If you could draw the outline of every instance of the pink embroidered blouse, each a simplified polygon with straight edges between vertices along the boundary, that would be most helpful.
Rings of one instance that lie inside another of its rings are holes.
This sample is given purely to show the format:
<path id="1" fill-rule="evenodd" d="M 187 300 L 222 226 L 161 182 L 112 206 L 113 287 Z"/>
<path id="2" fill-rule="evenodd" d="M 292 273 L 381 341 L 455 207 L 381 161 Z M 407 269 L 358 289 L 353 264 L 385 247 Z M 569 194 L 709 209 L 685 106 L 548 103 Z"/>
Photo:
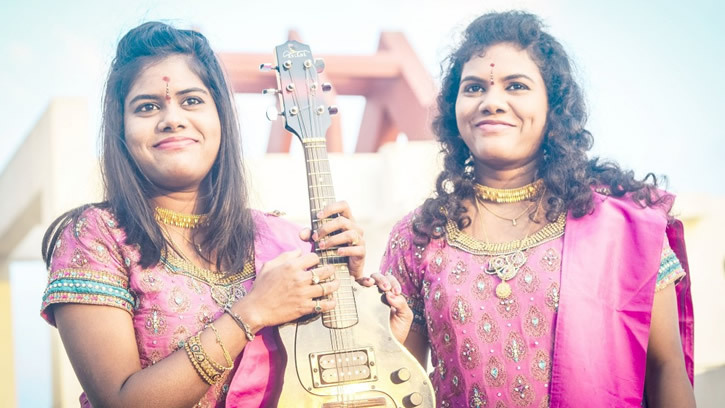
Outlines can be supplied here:
<path id="1" fill-rule="evenodd" d="M 431 374 L 439 407 L 497 407 L 548 407 L 549 390 L 560 281 L 563 228 L 524 251 L 527 259 L 515 277 L 508 281 L 513 295 L 503 300 L 496 297 L 495 288 L 501 281 L 497 276 L 485 273 L 490 256 L 470 247 L 476 240 L 455 229 L 454 239 L 450 231 L 441 239 L 433 240 L 425 247 L 416 245 L 411 225 L 415 211 L 402 219 L 393 229 L 381 265 L 381 273 L 394 275 L 399 281 L 415 315 L 413 330 L 426 334 L 429 341 L 434 370 Z M 657 286 L 658 290 L 683 276 L 684 272 L 665 240 Z"/>
<path id="2" fill-rule="evenodd" d="M 54 326 L 53 304 L 78 303 L 121 308 L 131 315 L 135 331 L 141 365 L 144 369 L 184 346 L 186 340 L 223 314 L 223 308 L 212 298 L 210 281 L 197 271 L 164 260 L 148 268 L 142 268 L 139 263 L 140 255 L 138 247 L 125 245 L 125 233 L 111 213 L 106 210 L 93 207 L 84 212 L 76 223 L 66 227 L 56 244 L 49 272 L 49 281 L 43 299 L 41 316 Z M 264 328 L 236 359 L 235 367 L 225 380 L 209 388 L 196 407 L 248 406 L 263 406 L 277 386 L 275 378 L 282 366 L 277 349 L 275 328 Z M 255 240 L 255 252 L 256 270 L 264 262 L 285 251 L 299 248 L 309 250 L 309 246 L 297 238 L 298 228 L 292 224 L 279 218 L 254 212 L 257 236 Z M 250 291 L 255 274 L 243 271 L 216 282 L 217 286 L 234 289 L 237 298 Z M 91 407 L 84 393 L 80 398 L 82 407 Z M 240 372 L 240 379 L 233 378 Z"/>

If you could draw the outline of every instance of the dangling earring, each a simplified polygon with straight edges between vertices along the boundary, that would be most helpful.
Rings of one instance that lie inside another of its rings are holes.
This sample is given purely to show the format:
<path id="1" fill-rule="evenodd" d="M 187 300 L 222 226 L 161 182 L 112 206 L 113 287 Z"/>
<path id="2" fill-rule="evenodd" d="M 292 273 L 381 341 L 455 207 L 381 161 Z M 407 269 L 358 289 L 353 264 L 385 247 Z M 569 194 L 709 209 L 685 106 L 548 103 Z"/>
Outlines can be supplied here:
<path id="1" fill-rule="evenodd" d="M 473 156 L 469 151 L 469 155 L 468 157 L 464 162 L 464 167 L 463 174 L 464 178 L 466 178 L 472 180 L 475 178 L 474 169 L 475 171 L 474 164 L 474 160 Z"/>

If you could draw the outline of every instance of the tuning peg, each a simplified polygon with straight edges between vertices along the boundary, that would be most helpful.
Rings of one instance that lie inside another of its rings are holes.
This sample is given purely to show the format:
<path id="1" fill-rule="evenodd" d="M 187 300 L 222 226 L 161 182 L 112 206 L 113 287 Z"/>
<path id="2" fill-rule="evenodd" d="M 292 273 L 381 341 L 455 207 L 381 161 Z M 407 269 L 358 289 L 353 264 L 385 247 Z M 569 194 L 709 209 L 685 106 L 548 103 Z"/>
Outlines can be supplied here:
<path id="1" fill-rule="evenodd" d="M 267 94 L 272 94 L 272 95 L 281 93 L 281 91 L 275 88 L 274 88 L 263 89 L 262 93 L 266 95 Z"/>
<path id="2" fill-rule="evenodd" d="M 338 107 L 334 105 L 328 107 L 328 111 L 330 115 L 334 115 L 338 113 L 339 111 Z"/>
<path id="3" fill-rule="evenodd" d="M 325 64 L 324 60 L 320 58 L 316 58 L 314 63 L 316 68 L 316 71 L 319 73 L 323 72 L 325 68 Z"/>
<path id="4" fill-rule="evenodd" d="M 329 83 L 322 83 L 321 88 L 323 92 L 327 92 L 331 91 L 332 87 L 333 86 Z"/>
<path id="5" fill-rule="evenodd" d="M 267 119 L 271 121 L 275 121 L 281 114 L 277 109 L 275 106 L 269 106 L 266 111 L 266 115 Z"/>
<path id="6" fill-rule="evenodd" d="M 270 63 L 262 63 L 264 64 L 260 64 L 260 71 L 265 72 L 266 72 L 278 69 L 276 68 L 278 67 Z"/>

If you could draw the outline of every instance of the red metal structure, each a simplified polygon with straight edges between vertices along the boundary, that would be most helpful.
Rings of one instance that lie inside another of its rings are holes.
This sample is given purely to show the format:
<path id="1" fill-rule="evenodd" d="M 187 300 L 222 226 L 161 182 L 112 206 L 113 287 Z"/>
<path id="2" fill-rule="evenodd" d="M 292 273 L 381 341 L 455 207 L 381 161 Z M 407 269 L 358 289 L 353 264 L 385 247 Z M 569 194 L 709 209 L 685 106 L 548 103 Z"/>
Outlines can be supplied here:
<path id="1" fill-rule="evenodd" d="M 320 80 L 332 83 L 334 89 L 326 94 L 326 106 L 335 105 L 336 95 L 359 95 L 367 98 L 355 152 L 376 152 L 382 144 L 395 140 L 400 132 L 405 133 L 409 140 L 433 140 L 430 124 L 436 93 L 435 83 L 401 32 L 382 32 L 377 53 L 365 56 L 352 56 L 322 55 L 326 66 L 325 71 L 320 74 Z M 259 71 L 259 63 L 272 61 L 272 54 L 236 53 L 221 53 L 220 57 L 230 78 L 232 89 L 238 93 L 259 93 L 263 89 L 276 87 L 275 75 Z M 284 128 L 282 121 L 275 121 L 271 128 L 267 152 L 289 152 L 291 136 Z M 326 137 L 329 152 L 343 152 L 340 123 L 340 115 L 334 115 Z M 296 32 L 291 31 L 288 39 L 301 41 Z"/>

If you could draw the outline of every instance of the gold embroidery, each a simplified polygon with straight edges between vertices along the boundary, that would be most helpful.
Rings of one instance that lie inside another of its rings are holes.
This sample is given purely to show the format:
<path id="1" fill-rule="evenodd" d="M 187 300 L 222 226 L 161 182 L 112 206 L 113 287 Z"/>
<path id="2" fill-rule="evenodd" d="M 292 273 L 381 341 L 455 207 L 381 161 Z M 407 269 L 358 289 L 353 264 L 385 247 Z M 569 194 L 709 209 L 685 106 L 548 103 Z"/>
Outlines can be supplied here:
<path id="1" fill-rule="evenodd" d="M 462 343 L 460 353 L 460 358 L 462 363 L 465 368 L 470 370 L 475 369 L 478 365 L 480 361 L 480 354 L 478 349 L 475 343 L 469 338 L 465 338 Z"/>
<path id="2" fill-rule="evenodd" d="M 506 372 L 503 364 L 497 357 L 493 356 L 489 358 L 484 374 L 484 377 L 486 384 L 492 387 L 498 387 L 502 386 L 505 382 L 506 378 Z"/>
<path id="3" fill-rule="evenodd" d="M 515 332 L 511 332 L 508 337 L 506 342 L 505 349 L 506 356 L 510 359 L 517 363 L 519 363 L 526 356 L 527 352 L 527 347 L 521 335 Z"/>
<path id="4" fill-rule="evenodd" d="M 462 297 L 458 296 L 456 298 L 451 306 L 451 318 L 455 321 L 461 324 L 465 324 L 469 322 L 472 318 L 471 308 L 469 302 Z"/>
<path id="5" fill-rule="evenodd" d="M 516 240 L 504 243 L 490 243 L 478 240 L 460 231 L 454 221 L 448 220 L 446 227 L 446 240 L 449 245 L 475 255 L 499 255 L 506 254 L 521 250 L 525 250 L 557 238 L 563 235 L 566 221 L 566 214 L 561 214 L 556 222 L 545 225 L 542 229 L 522 240 Z"/>
<path id="6" fill-rule="evenodd" d="M 524 328 L 527 334 L 533 337 L 540 337 L 547 332 L 547 326 L 546 321 L 544 316 L 539 309 L 535 306 L 530 306 L 525 318 L 524 324 Z"/>
<path id="7" fill-rule="evenodd" d="M 449 281 L 453 284 L 460 284 L 464 282 L 466 277 L 468 273 L 468 270 L 465 263 L 459 260 L 454 267 L 449 273 L 448 277 Z"/>
<path id="8" fill-rule="evenodd" d="M 484 313 L 478 323 L 477 328 L 477 332 L 484 342 L 489 343 L 493 343 L 497 341 L 499 337 L 499 329 L 498 325 L 494 319 L 492 319 L 490 315 L 486 313 Z"/>
<path id="9" fill-rule="evenodd" d="M 511 385 L 510 392 L 511 400 L 518 406 L 528 406 L 533 402 L 535 398 L 535 394 L 534 390 L 524 376 L 518 374 Z"/>
<path id="10" fill-rule="evenodd" d="M 550 357 L 542 350 L 538 350 L 534 358 L 532 359 L 530 369 L 531 369 L 531 373 L 536 380 L 546 383 L 549 381 L 551 373 Z"/>

